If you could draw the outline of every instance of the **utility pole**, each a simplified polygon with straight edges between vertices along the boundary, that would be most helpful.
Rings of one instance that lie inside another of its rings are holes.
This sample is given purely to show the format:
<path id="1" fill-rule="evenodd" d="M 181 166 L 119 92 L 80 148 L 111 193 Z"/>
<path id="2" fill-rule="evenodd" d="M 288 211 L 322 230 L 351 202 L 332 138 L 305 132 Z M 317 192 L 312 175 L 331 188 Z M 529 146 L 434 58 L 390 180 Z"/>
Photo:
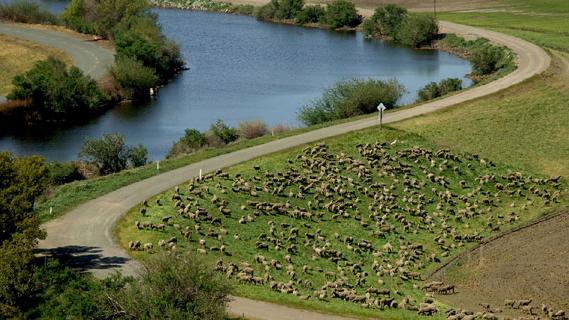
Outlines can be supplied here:
<path id="1" fill-rule="evenodd" d="M 436 19 L 437 15 L 436 0 L 434 0 L 434 16 Z"/>

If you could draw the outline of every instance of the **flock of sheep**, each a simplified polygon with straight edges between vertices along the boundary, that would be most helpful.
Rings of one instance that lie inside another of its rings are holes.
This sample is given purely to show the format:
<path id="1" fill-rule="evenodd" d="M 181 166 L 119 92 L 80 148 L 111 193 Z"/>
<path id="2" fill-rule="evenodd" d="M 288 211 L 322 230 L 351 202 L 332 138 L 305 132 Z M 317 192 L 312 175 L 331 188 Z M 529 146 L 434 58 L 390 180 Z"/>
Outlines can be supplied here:
<path id="1" fill-rule="evenodd" d="M 324 143 L 307 147 L 295 157 L 269 168 L 256 165 L 241 172 L 217 172 L 206 175 L 140 206 L 140 215 L 134 224 L 140 239 L 153 239 L 148 242 L 135 239 L 128 244 L 132 250 L 144 250 L 150 253 L 159 250 L 192 250 L 202 254 L 214 261 L 215 269 L 228 277 L 244 284 L 261 287 L 305 300 L 329 302 L 345 302 L 376 309 L 398 308 L 424 315 L 433 315 L 441 312 L 433 301 L 434 296 L 455 293 L 454 284 L 430 282 L 425 284 L 423 277 L 427 269 L 455 254 L 469 243 L 474 243 L 493 232 L 503 230 L 523 217 L 528 209 L 550 204 L 558 199 L 562 188 L 559 178 L 543 179 L 504 170 L 475 155 L 457 155 L 448 150 L 431 150 L 394 141 L 390 143 L 358 144 L 343 152 L 332 152 Z M 449 314 L 449 319 L 492 319 L 489 313 L 459 317 L 460 313 Z"/>

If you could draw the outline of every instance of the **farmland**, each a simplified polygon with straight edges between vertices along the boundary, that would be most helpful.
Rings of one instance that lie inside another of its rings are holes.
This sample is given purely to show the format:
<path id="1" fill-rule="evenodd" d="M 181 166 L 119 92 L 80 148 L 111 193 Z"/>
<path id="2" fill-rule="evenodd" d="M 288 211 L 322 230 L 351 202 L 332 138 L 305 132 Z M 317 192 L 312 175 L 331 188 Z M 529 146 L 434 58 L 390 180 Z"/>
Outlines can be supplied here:
<path id="1" fill-rule="evenodd" d="M 252 161 L 223 171 L 205 175 L 149 200 L 130 211 L 118 225 L 116 230 L 120 243 L 126 248 L 130 247 L 134 256 L 142 259 L 158 251 L 191 251 L 203 254 L 213 265 L 236 283 L 236 294 L 327 311 L 391 318 L 416 316 L 425 298 L 423 279 L 440 264 L 462 251 L 474 246 L 482 239 L 558 209 L 567 202 L 565 184 L 561 179 L 537 176 L 496 163 L 473 154 L 461 154 L 441 149 L 418 136 L 397 130 L 373 128 Z M 435 296 L 452 294 L 452 282 L 433 288 Z M 435 309 L 443 308 L 435 301 Z"/>

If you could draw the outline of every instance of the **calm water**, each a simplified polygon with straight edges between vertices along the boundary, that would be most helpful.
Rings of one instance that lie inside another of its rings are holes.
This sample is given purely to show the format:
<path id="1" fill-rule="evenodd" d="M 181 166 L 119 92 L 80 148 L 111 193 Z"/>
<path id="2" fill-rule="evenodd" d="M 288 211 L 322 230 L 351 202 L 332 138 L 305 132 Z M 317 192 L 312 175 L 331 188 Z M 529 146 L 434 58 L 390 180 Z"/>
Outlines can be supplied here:
<path id="1" fill-rule="evenodd" d="M 118 107 L 84 125 L 38 132 L 29 131 L 14 133 L 0 137 L 0 148 L 19 154 L 40 154 L 51 160 L 66 160 L 75 159 L 85 138 L 115 132 L 123 134 L 128 144 L 142 143 L 147 146 L 151 159 L 162 159 L 173 142 L 181 136 L 185 128 L 207 129 L 212 122 L 219 118 L 232 125 L 243 120 L 260 119 L 272 124 L 300 125 L 296 119 L 296 113 L 299 107 L 320 96 L 324 89 L 342 79 L 358 78 L 397 79 L 404 84 L 409 92 L 402 102 L 414 101 L 417 89 L 429 82 L 451 77 L 462 78 L 467 86 L 471 83 L 463 76 L 471 71 L 469 63 L 446 53 L 430 51 L 418 51 L 387 45 L 381 42 L 364 40 L 360 34 L 347 34 L 258 22 L 254 18 L 210 13 L 156 9 L 165 34 L 178 42 L 190 69 L 162 89 L 154 100 L 144 105 Z M 61 10 L 63 1 L 47 2 L 53 11 Z"/>

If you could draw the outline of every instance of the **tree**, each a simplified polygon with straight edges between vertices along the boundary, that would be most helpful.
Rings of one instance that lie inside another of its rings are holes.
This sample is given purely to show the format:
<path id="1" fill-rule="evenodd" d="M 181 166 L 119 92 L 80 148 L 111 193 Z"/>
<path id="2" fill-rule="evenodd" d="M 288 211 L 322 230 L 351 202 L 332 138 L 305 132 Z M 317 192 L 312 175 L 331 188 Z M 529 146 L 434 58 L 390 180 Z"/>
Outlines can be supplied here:
<path id="1" fill-rule="evenodd" d="M 214 137 L 218 138 L 222 143 L 226 144 L 234 141 L 239 138 L 238 131 L 234 128 L 227 126 L 220 118 L 210 126 L 210 130 Z"/>
<path id="2" fill-rule="evenodd" d="M 50 56 L 47 60 L 37 62 L 30 70 L 23 74 L 17 76 L 13 79 L 14 88 L 8 96 L 8 99 L 17 100 L 30 100 L 31 107 L 46 116 L 57 119 L 61 119 L 66 118 L 70 115 L 86 113 L 94 111 L 103 107 L 106 102 L 106 99 L 98 88 L 96 82 L 90 77 L 83 74 L 81 70 L 73 66 L 68 71 L 62 61 Z"/>
<path id="3" fill-rule="evenodd" d="M 420 15 L 409 15 L 404 21 L 395 36 L 396 41 L 408 46 L 417 47 L 422 45 L 429 44 L 438 36 L 438 23 L 433 17 Z"/>
<path id="4" fill-rule="evenodd" d="M 304 0 L 280 0 L 279 3 L 278 9 L 275 14 L 276 19 L 293 19 L 302 9 L 304 5 Z"/>
<path id="5" fill-rule="evenodd" d="M 116 303 L 116 314 L 122 314 L 124 319 L 180 319 L 221 320 L 226 318 L 225 305 L 228 301 L 230 287 L 224 279 L 199 257 L 192 254 L 159 254 L 144 262 L 144 269 L 141 278 L 111 296 Z"/>
<path id="6" fill-rule="evenodd" d="M 101 174 L 106 174 L 118 172 L 125 169 L 127 167 L 128 155 L 128 149 L 121 134 L 107 134 L 99 139 L 87 139 L 82 146 L 79 156 L 85 160 L 96 165 Z"/>
<path id="7" fill-rule="evenodd" d="M 359 25 L 362 21 L 362 16 L 358 14 L 354 4 L 350 1 L 346 0 L 336 0 L 329 4 L 326 9 L 326 16 L 325 21 L 332 29 L 336 29 L 344 27 L 355 27 Z"/>
<path id="8" fill-rule="evenodd" d="M 140 144 L 128 148 L 128 152 L 127 156 L 128 162 L 130 167 L 137 167 L 142 166 L 148 163 L 148 151 L 144 145 Z"/>
<path id="9" fill-rule="evenodd" d="M 119 87 L 122 96 L 127 99 L 141 99 L 149 96 L 149 89 L 155 87 L 158 83 L 159 79 L 154 70 L 154 69 L 144 66 L 142 62 L 125 56 L 120 56 L 110 70 L 111 74 L 116 81 Z"/>
<path id="10" fill-rule="evenodd" d="M 324 19 L 326 12 L 323 6 L 317 5 L 305 6 L 302 11 L 298 12 L 295 18 L 297 23 L 299 24 L 316 23 L 320 22 Z"/>
<path id="11" fill-rule="evenodd" d="M 34 249 L 37 245 L 38 239 L 45 239 L 45 234 L 40 228 L 38 220 L 32 209 L 35 200 L 46 189 L 48 178 L 48 170 L 42 158 L 36 157 L 14 158 L 10 153 L 0 153 L 0 257 L 0 318 L 18 318 L 22 316 L 22 310 L 33 304 L 32 297 L 36 289 L 36 285 L 31 279 L 33 268 Z"/>
<path id="12" fill-rule="evenodd" d="M 475 50 L 470 60 L 475 72 L 480 75 L 487 75 L 492 73 L 496 71 L 502 67 L 501 61 L 504 61 L 504 49 L 490 45 L 485 45 Z"/>
<path id="13" fill-rule="evenodd" d="M 372 16 L 367 19 L 364 23 L 364 34 L 369 37 L 374 37 L 374 36 L 394 38 L 401 25 L 407 17 L 407 11 L 405 8 L 392 4 L 385 5 L 387 6 L 377 8 Z"/>

